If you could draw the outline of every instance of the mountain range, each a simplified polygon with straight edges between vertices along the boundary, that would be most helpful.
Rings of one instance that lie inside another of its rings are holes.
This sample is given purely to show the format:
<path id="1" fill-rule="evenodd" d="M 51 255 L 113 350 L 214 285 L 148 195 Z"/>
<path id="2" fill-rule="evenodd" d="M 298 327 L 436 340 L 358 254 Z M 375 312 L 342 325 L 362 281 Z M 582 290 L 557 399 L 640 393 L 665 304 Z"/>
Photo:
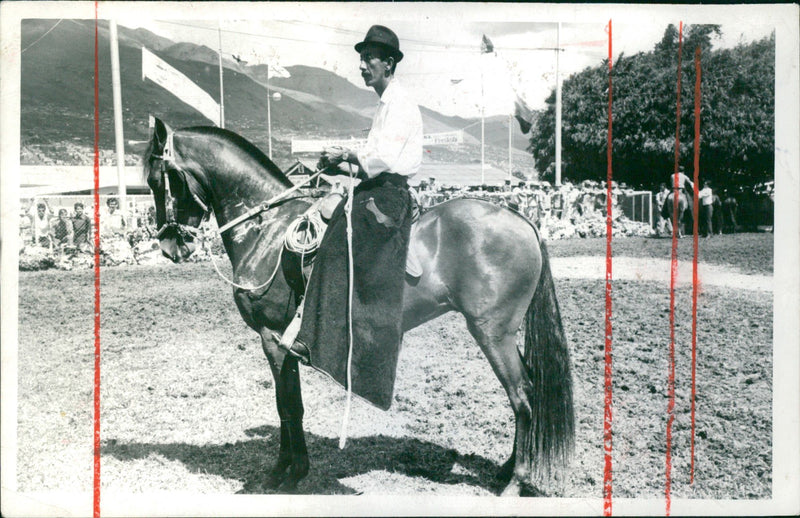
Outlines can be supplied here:
<path id="1" fill-rule="evenodd" d="M 377 102 L 375 92 L 357 86 L 330 71 L 302 65 L 286 67 L 290 74 L 288 78 L 270 77 L 267 90 L 267 65 L 246 66 L 233 59 L 223 58 L 225 127 L 244 136 L 265 151 L 268 147 L 267 112 L 268 91 L 281 92 L 280 101 L 270 101 L 271 123 L 275 161 L 281 166 L 290 161 L 290 138 L 334 138 L 361 137 L 369 127 Z M 46 153 L 57 153 L 64 147 L 94 148 L 94 130 L 95 20 L 60 20 L 27 19 L 22 21 L 21 61 L 20 126 L 22 147 L 34 146 Z M 139 155 L 143 150 L 142 142 L 149 138 L 148 115 L 156 115 L 173 127 L 211 124 L 201 114 L 150 80 L 141 80 L 141 48 L 145 47 L 191 79 L 215 99 L 219 99 L 219 59 L 217 51 L 194 43 L 172 41 L 141 28 L 133 30 L 118 25 L 119 55 L 126 154 Z M 100 148 L 114 149 L 114 135 L 109 33 L 108 23 L 98 22 L 98 53 Z M 477 120 L 444 115 L 421 105 L 425 133 L 434 133 L 465 128 L 464 162 L 473 161 L 480 142 L 480 125 Z M 501 157 L 507 155 L 509 120 L 505 117 L 486 118 L 486 147 L 495 147 L 491 154 Z M 515 126 L 513 144 L 517 155 L 523 156 L 527 141 Z M 23 163 L 31 155 L 23 153 Z"/>

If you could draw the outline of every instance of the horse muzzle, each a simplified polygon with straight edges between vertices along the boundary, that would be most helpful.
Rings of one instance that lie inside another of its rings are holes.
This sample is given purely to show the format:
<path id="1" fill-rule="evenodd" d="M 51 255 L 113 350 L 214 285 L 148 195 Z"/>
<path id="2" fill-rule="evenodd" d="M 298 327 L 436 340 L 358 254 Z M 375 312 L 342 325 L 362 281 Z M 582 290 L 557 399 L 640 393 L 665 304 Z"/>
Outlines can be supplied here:
<path id="1" fill-rule="evenodd" d="M 179 263 L 184 261 L 194 253 L 197 245 L 197 241 L 192 233 L 182 232 L 180 227 L 169 225 L 162 230 L 159 234 L 159 246 L 163 255 L 169 259 L 174 263 Z"/>

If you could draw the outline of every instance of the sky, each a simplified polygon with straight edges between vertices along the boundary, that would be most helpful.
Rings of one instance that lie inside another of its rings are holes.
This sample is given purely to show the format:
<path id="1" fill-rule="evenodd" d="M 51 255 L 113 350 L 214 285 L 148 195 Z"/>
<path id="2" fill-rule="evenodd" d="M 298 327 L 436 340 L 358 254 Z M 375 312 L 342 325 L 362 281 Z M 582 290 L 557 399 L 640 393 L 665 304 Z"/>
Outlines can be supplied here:
<path id="1" fill-rule="evenodd" d="M 374 23 L 385 24 L 397 33 L 405 56 L 397 69 L 397 76 L 418 103 L 448 115 L 479 117 L 482 107 L 486 115 L 511 114 L 516 93 L 534 109 L 539 109 L 556 84 L 556 68 L 562 79 L 587 67 L 601 64 L 608 56 L 607 17 L 597 22 L 572 14 L 555 13 L 548 21 L 519 20 L 518 12 L 502 5 L 472 4 L 368 4 L 346 3 L 334 6 L 327 4 L 263 4 L 246 14 L 214 4 L 197 13 L 147 12 L 147 16 L 126 17 L 118 22 L 131 28 L 143 27 L 177 42 L 186 41 L 205 45 L 216 50 L 221 46 L 224 56 L 236 55 L 252 64 L 275 63 L 284 67 L 301 64 L 322 68 L 339 74 L 358 86 L 364 87 L 358 68 L 358 57 L 353 47 Z M 646 16 L 651 11 L 643 11 L 645 15 L 621 17 L 612 26 L 614 60 L 623 52 L 628 55 L 651 50 L 669 23 L 679 24 L 681 16 Z M 723 16 L 721 21 L 703 19 L 697 23 L 721 23 L 723 35 L 713 42 L 716 49 L 759 39 L 772 32 L 772 27 L 759 25 L 751 19 L 730 16 L 730 22 Z M 494 45 L 495 53 L 480 54 L 480 42 L 484 33 Z"/>

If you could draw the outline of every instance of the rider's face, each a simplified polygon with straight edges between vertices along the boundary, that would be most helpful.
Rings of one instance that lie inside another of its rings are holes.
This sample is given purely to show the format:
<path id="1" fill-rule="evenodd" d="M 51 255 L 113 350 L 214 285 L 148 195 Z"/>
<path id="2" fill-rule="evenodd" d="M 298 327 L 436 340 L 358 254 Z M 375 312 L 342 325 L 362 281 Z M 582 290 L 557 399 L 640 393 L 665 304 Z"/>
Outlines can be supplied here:
<path id="1" fill-rule="evenodd" d="M 360 55 L 360 69 L 363 80 L 364 79 L 366 86 L 373 87 L 380 84 L 383 79 L 387 76 L 387 71 L 390 66 L 387 62 L 380 59 L 376 48 L 371 45 L 367 45 L 362 51 Z"/>

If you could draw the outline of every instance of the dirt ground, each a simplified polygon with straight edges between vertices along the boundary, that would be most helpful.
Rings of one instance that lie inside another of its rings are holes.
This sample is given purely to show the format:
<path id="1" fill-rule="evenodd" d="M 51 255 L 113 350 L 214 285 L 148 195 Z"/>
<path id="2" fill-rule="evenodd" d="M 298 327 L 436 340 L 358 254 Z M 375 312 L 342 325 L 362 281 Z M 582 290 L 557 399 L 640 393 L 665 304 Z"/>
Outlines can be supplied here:
<path id="1" fill-rule="evenodd" d="M 183 491 L 205 493 L 261 492 L 264 471 L 276 458 L 278 423 L 271 376 L 256 335 L 244 325 L 235 309 L 230 292 L 209 263 L 103 268 L 101 274 L 101 417 L 103 491 Z M 493 475 L 512 450 L 513 418 L 505 393 L 458 315 L 449 314 L 412 331 L 405 336 L 393 406 L 385 413 L 355 399 L 346 450 L 337 448 L 345 392 L 311 369 L 302 369 L 305 423 L 312 468 L 298 491 L 313 494 L 375 494 L 492 495 L 499 490 Z M 715 237 L 703 242 L 698 316 L 695 481 L 690 485 L 691 284 L 678 284 L 676 317 L 676 403 L 673 433 L 673 496 L 687 498 L 769 499 L 772 486 L 772 298 L 771 285 L 772 235 L 754 234 Z M 91 270 L 20 272 L 19 314 L 18 481 L 20 491 L 90 491 L 92 478 L 93 276 Z M 615 239 L 618 266 L 613 288 L 614 497 L 663 498 L 665 479 L 669 314 L 669 290 L 662 271 L 669 256 L 669 240 Z M 571 349 L 576 409 L 576 450 L 562 485 L 548 489 L 549 496 L 601 497 L 603 475 L 603 370 L 604 282 L 592 273 L 605 250 L 604 239 L 550 243 L 558 296 Z M 682 260 L 691 255 L 691 239 L 680 242 Z"/>

